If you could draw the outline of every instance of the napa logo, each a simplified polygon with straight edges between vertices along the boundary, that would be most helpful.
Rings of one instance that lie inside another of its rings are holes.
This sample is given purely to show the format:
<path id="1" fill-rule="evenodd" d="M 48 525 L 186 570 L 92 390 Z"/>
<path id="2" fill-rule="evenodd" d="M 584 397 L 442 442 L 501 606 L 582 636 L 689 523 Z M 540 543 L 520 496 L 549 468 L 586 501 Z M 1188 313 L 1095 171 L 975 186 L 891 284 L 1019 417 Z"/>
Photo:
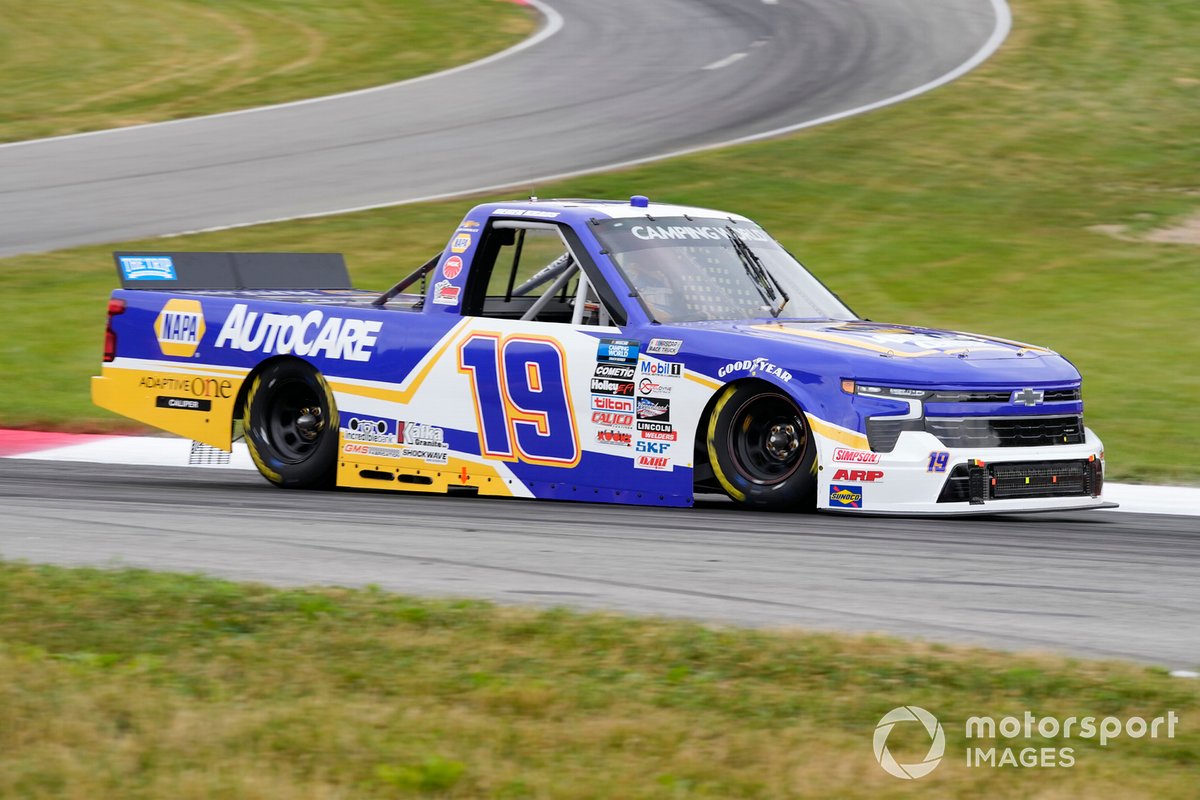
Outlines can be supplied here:
<path id="1" fill-rule="evenodd" d="M 861 486 L 840 484 L 832 484 L 830 488 L 829 503 L 830 507 L 841 508 L 862 508 L 862 493 Z"/>
<path id="2" fill-rule="evenodd" d="M 155 321 L 155 330 L 160 349 L 164 355 L 190 357 L 194 355 L 205 332 L 204 312 L 198 300 L 171 299 L 164 306 Z"/>

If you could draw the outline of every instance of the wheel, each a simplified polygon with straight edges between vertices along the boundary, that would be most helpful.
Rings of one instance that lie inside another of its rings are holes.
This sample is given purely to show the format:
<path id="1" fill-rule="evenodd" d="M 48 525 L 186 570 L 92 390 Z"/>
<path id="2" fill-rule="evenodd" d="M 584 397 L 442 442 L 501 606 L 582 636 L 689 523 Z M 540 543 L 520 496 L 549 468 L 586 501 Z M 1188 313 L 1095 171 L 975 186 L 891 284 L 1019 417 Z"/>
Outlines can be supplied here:
<path id="1" fill-rule="evenodd" d="M 789 396 L 765 384 L 732 384 L 721 391 L 709 419 L 706 441 L 709 459 L 718 482 L 733 499 L 747 506 L 768 509 L 815 508 L 816 490 L 816 447 L 801 409 Z"/>
<path id="2" fill-rule="evenodd" d="M 261 473 L 275 485 L 286 488 L 315 488 L 333 486 L 335 476 L 338 439 L 338 417 L 332 393 L 324 378 L 305 362 L 285 360 L 268 365 L 252 382 L 246 397 L 243 420 L 246 441 L 251 456 Z"/>

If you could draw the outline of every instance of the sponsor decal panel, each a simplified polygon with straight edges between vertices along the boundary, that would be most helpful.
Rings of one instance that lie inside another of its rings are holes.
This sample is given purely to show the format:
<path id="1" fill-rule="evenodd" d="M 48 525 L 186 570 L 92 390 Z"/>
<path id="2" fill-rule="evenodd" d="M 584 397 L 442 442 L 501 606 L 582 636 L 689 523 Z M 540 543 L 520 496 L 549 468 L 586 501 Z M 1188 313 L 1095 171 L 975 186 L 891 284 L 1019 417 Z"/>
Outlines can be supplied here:
<path id="1" fill-rule="evenodd" d="M 603 394 L 624 397 L 634 397 L 634 383 L 630 381 L 616 381 L 607 379 L 593 378 L 590 383 L 591 392 L 595 394 Z"/>
<path id="2" fill-rule="evenodd" d="M 880 470 L 844 469 L 838 469 L 833 478 L 834 481 L 853 481 L 870 483 L 880 481 L 884 476 L 884 472 Z"/>
<path id="3" fill-rule="evenodd" d="M 597 349 L 597 362 L 624 364 L 637 364 L 640 342 L 636 340 L 622 339 L 601 339 Z"/>
<path id="4" fill-rule="evenodd" d="M 642 423 L 638 426 L 641 439 L 671 442 L 677 441 L 678 437 L 678 433 L 673 430 L 667 430 L 663 431 L 655 430 L 646 430 L 640 426 L 654 423 Z"/>
<path id="5" fill-rule="evenodd" d="M 314 309 L 303 315 L 250 312 L 247 305 L 239 303 L 230 311 L 216 340 L 215 346 L 245 351 L 284 355 L 293 353 L 303 356 L 323 356 L 327 358 L 364 362 L 369 361 L 382 325 L 381 321 L 327 316 L 322 310 Z"/>
<path id="6" fill-rule="evenodd" d="M 660 455 L 665 454 L 671 446 L 671 442 L 639 440 L 636 444 L 636 452 Z"/>
<path id="7" fill-rule="evenodd" d="M 199 301 L 175 298 L 167 301 L 155 320 L 154 328 L 161 352 L 165 355 L 171 356 L 190 357 L 194 355 L 204 335 L 206 329 L 203 309 Z"/>
<path id="8" fill-rule="evenodd" d="M 639 397 L 637 401 L 637 409 L 636 413 L 639 420 L 647 419 L 662 422 L 670 422 L 670 400 Z"/>
<path id="9" fill-rule="evenodd" d="M 451 249 L 452 253 L 459 254 L 463 253 L 470 248 L 472 241 L 472 235 L 466 232 L 462 232 L 455 235 L 451 243 Z"/>
<path id="10" fill-rule="evenodd" d="M 670 423 L 658 421 L 650 421 L 638 419 L 636 424 L 639 431 L 641 431 L 644 438 L 652 438 L 645 436 L 647 432 L 662 434 L 670 434 L 674 435 L 675 431 Z"/>
<path id="11" fill-rule="evenodd" d="M 764 358 L 759 357 L 754 359 L 742 360 L 728 363 L 718 369 L 718 377 L 723 378 L 737 372 L 747 372 L 771 375 L 787 382 L 791 381 L 793 376 L 790 372 L 778 366 Z"/>
<path id="12" fill-rule="evenodd" d="M 402 445 L 401 456 L 408 458 L 420 458 L 428 463 L 437 464 L 445 464 L 448 460 L 448 445 L 445 441 L 443 428 L 410 421 L 398 421 L 397 434 L 398 443 Z"/>
<path id="13" fill-rule="evenodd" d="M 639 364 L 639 372 L 645 375 L 660 377 L 677 377 L 682 376 L 683 364 L 675 362 L 668 362 L 656 360 L 644 359 Z"/>
<path id="14" fill-rule="evenodd" d="M 726 241 L 733 238 L 729 231 L 733 230 L 736 236 L 744 240 L 771 242 L 770 236 L 761 228 L 738 225 L 733 227 L 693 225 L 686 226 L 636 225 L 629 229 L 633 236 L 644 241 L 657 240 Z"/>
<path id="15" fill-rule="evenodd" d="M 382 418 L 359 415 L 353 416 L 344 422 L 343 438 L 352 441 L 397 444 L 397 427 L 394 422 Z"/>
<path id="16" fill-rule="evenodd" d="M 837 484 L 830 484 L 829 506 L 836 508 L 863 508 L 861 485 Z"/>
<path id="17" fill-rule="evenodd" d="M 670 339 L 659 339 L 655 338 L 650 340 L 646 349 L 646 353 L 660 355 L 677 355 L 683 344 L 682 340 Z"/>
<path id="18" fill-rule="evenodd" d="M 168 256 L 120 256 L 119 260 L 124 280 L 176 280 L 176 274 L 172 258 Z"/>
<path id="19" fill-rule="evenodd" d="M 452 280 L 457 278 L 462 271 L 463 267 L 463 262 L 461 257 L 457 256 L 451 256 L 444 264 L 442 270 L 444 278 Z"/>
<path id="20" fill-rule="evenodd" d="M 474 220 L 466 219 L 459 226 L 458 230 L 463 231 L 472 232 L 476 230 L 480 227 L 480 223 Z"/>
<path id="21" fill-rule="evenodd" d="M 434 290 L 434 296 L 433 303 L 439 305 L 458 306 L 461 289 L 462 288 L 451 284 L 449 280 L 444 279 L 435 283 Z"/>
<path id="22" fill-rule="evenodd" d="M 625 380 L 633 380 L 635 373 L 635 366 L 632 364 L 620 364 L 598 363 L 594 372 L 594 376 L 598 378 L 605 378 Z"/>
<path id="23" fill-rule="evenodd" d="M 188 397 L 156 396 L 156 407 L 163 408 L 200 411 L 211 411 L 211 400 Z"/>
<path id="24" fill-rule="evenodd" d="M 643 395 L 650 395 L 659 396 L 670 395 L 672 387 L 657 383 L 648 378 L 642 378 L 638 385 L 639 393 Z"/>
<path id="25" fill-rule="evenodd" d="M 842 448 L 836 448 L 833 453 L 832 461 L 843 463 L 875 464 L 880 462 L 881 454 L 874 452 Z"/>

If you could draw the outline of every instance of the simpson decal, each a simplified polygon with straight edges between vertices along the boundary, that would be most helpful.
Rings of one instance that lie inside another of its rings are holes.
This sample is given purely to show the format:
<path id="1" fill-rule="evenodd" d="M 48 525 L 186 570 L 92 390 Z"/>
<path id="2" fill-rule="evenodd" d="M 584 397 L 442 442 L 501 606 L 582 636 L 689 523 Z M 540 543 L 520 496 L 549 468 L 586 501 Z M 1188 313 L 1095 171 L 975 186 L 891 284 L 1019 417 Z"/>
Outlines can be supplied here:
<path id="1" fill-rule="evenodd" d="M 835 448 L 832 460 L 836 462 L 849 463 L 874 464 L 879 463 L 881 457 L 880 453 L 842 448 Z"/>

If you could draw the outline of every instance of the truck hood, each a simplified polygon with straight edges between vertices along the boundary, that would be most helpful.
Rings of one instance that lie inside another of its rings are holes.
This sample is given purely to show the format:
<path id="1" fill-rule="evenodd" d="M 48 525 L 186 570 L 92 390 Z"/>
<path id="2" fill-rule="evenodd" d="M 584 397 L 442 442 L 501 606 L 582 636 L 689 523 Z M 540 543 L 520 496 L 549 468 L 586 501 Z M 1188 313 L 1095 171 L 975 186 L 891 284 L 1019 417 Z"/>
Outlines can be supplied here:
<path id="1" fill-rule="evenodd" d="M 772 321 L 747 323 L 729 323 L 729 329 L 742 333 L 796 343 L 803 341 L 816 346 L 850 354 L 873 354 L 902 361 L 934 359 L 985 360 L 1032 359 L 1056 354 L 1049 349 L 1013 341 L 954 331 L 862 321 Z"/>

